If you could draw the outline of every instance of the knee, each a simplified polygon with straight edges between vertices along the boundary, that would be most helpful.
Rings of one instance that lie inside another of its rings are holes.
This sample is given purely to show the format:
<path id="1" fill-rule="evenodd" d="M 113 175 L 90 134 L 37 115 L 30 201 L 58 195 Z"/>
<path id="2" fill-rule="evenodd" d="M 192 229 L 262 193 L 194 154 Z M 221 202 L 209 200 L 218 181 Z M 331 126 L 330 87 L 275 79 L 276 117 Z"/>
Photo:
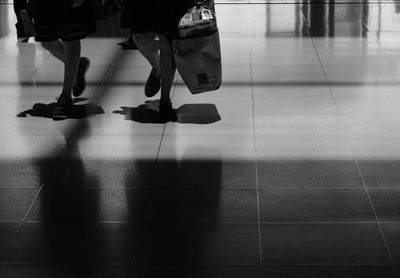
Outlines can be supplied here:
<path id="1" fill-rule="evenodd" d="M 70 50 L 72 51 L 77 50 L 75 51 L 80 51 L 81 45 L 81 44 L 80 40 L 77 40 L 73 41 L 62 41 L 62 45 L 63 44 L 66 51 L 70 51 Z"/>
<path id="2" fill-rule="evenodd" d="M 49 42 L 42 42 L 41 45 L 44 49 L 48 50 L 52 50 L 52 49 L 56 48 L 56 47 L 58 43 L 58 41 L 51 41 Z"/>

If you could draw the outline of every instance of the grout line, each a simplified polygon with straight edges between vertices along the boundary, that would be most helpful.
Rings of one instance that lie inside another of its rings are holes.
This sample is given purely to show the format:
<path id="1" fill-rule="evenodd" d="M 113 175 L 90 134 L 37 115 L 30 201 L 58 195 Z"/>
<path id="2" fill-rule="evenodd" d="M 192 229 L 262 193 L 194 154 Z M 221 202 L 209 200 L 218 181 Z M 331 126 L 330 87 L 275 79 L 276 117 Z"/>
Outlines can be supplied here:
<path id="1" fill-rule="evenodd" d="M 310 32 L 310 27 L 308 24 L 307 19 L 302 8 L 301 7 L 297 7 L 299 8 L 304 22 L 307 27 L 307 30 L 312 43 L 319 62 L 324 76 L 325 78 L 325 83 L 324 85 L 328 87 L 331 97 L 334 103 L 336 114 L 337 115 L 339 115 L 339 113 L 336 99 L 333 93 L 331 85 L 328 78 L 321 59 L 313 37 Z"/>
<path id="2" fill-rule="evenodd" d="M 399 277 L 399 274 L 395 266 L 396 266 L 392 255 L 390 251 L 388 242 L 383 231 L 382 224 L 380 221 L 375 209 L 372 199 L 371 199 L 369 191 L 367 187 L 363 176 L 357 160 L 355 160 L 356 165 L 361 179 L 366 192 L 368 198 L 372 209 L 376 219 L 376 222 L 380 231 L 389 259 L 394 269 L 396 277 Z"/>
<path id="3" fill-rule="evenodd" d="M 259 244 L 260 267 L 259 268 L 260 274 L 260 278 L 264 276 L 262 264 L 263 264 L 262 241 L 261 225 L 260 208 L 260 199 L 258 177 L 257 149 L 256 144 L 256 137 L 255 114 L 255 100 L 254 96 L 253 75 L 253 68 L 252 45 L 252 39 L 249 32 L 250 24 L 248 20 L 248 32 L 247 37 L 249 41 L 249 49 L 250 71 L 251 90 L 252 110 L 252 116 L 253 134 L 254 162 L 255 172 L 256 180 L 255 178 L 256 185 L 257 219 L 258 226 Z M 251 8 L 249 4 L 248 9 Z"/>
<path id="4" fill-rule="evenodd" d="M 191 264 L 187 263 L 183 264 L 170 264 L 166 265 L 162 264 L 150 264 L 138 264 L 138 266 L 145 267 L 156 266 L 167 267 L 171 266 L 180 267 L 198 267 L 198 268 L 211 266 L 214 267 L 222 266 L 227 267 L 255 267 L 259 266 L 258 264 L 246 263 L 231 263 L 233 264 L 225 263 L 220 264 L 216 263 L 211 263 Z M 365 266 L 369 267 L 380 266 L 391 266 L 390 264 L 380 263 L 362 264 L 364 263 L 347 263 L 349 264 L 341 263 L 331 263 L 321 264 L 305 263 L 281 264 L 278 263 L 274 264 L 263 264 L 262 266 L 319 266 L 337 266 L 335 267 L 345 266 L 349 267 L 354 266 Z M 43 262 L 5 262 L 0 262 L 0 266 L 49 266 L 49 263 Z M 77 263 L 72 265 L 78 267 L 99 266 L 126 266 L 122 263 L 102 262 L 94 262 L 92 263 Z M 54 266 L 71 266 L 71 264 L 65 263 L 66 264 L 58 263 L 56 264 L 51 264 Z"/>
<path id="5" fill-rule="evenodd" d="M 155 220 L 143 221 L 137 220 L 139 221 L 98 221 L 94 223 L 101 225 L 124 225 L 137 224 L 156 225 L 163 224 L 167 225 L 176 224 L 184 224 L 194 226 L 201 226 L 228 225 L 256 225 L 260 224 L 265 225 L 294 225 L 292 226 L 301 225 L 305 226 L 308 225 L 325 225 L 323 226 L 342 225 L 354 226 L 365 225 L 377 225 L 376 221 L 363 221 L 357 222 L 347 221 L 327 221 L 323 222 L 309 221 L 287 222 L 249 221 L 243 221 L 245 222 L 237 221 L 218 221 L 212 222 L 180 221 L 159 221 Z M 61 220 L 51 220 L 37 221 L 31 220 L 33 221 L 27 221 L 24 223 L 33 224 L 39 224 L 43 223 L 52 224 L 66 224 L 85 225 L 86 221 L 77 221 L 69 220 L 65 221 Z M 7 224 L 16 224 L 21 222 L 19 221 L 0 221 L 0 223 Z M 400 224 L 400 220 L 399 222 L 382 222 L 388 224 Z"/>

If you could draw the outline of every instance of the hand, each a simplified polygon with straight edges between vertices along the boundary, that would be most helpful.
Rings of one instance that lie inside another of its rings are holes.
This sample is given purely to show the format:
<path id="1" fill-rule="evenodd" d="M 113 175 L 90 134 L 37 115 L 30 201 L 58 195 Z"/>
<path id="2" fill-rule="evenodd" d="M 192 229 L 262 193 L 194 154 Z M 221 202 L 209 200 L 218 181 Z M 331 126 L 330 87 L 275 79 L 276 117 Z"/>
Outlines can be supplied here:
<path id="1" fill-rule="evenodd" d="M 71 0 L 72 4 L 72 7 L 75 8 L 81 6 L 84 1 L 85 0 Z"/>

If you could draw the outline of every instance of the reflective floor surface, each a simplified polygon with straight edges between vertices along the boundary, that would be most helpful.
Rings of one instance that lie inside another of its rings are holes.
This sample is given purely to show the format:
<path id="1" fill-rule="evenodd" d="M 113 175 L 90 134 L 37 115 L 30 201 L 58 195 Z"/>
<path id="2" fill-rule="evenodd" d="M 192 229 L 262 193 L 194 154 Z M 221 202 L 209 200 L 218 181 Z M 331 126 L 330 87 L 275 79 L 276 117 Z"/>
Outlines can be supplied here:
<path id="1" fill-rule="evenodd" d="M 388 2 L 338 3 L 318 4 L 309 1 L 295 4 L 217 4 L 223 58 L 223 85 L 219 91 L 192 96 L 177 76 L 173 89 L 173 104 L 178 114 L 178 123 L 163 124 L 158 121 L 157 98 L 145 99 L 143 89 L 150 67 L 137 51 L 121 51 L 116 44 L 126 35 L 118 29 L 118 17 L 111 17 L 99 22 L 99 31 L 83 42 L 83 53 L 93 61 L 88 74 L 89 85 L 82 97 L 75 99 L 75 108 L 71 119 L 56 122 L 48 118 L 61 89 L 63 66 L 34 42 L 18 43 L 13 25 L 15 21 L 11 4 L 0 4 L 0 277 L 114 277 L 262 277 L 400 277 L 400 4 Z"/>

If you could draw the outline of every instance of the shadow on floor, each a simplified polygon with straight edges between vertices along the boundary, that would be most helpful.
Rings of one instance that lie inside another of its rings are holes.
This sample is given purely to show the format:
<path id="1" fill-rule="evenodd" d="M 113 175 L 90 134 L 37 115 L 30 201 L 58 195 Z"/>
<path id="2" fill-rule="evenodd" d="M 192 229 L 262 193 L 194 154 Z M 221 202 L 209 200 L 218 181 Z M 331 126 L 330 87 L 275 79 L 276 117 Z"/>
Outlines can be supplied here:
<path id="1" fill-rule="evenodd" d="M 81 119 L 90 117 L 96 115 L 100 114 L 104 114 L 105 112 L 102 107 L 94 105 L 93 103 L 82 104 L 77 106 L 76 103 L 82 102 L 88 100 L 87 98 L 73 98 L 74 105 L 73 109 L 69 118 L 72 119 Z M 32 109 L 27 110 L 22 112 L 17 115 L 17 117 L 25 118 L 29 115 L 35 117 L 52 118 L 52 113 L 55 107 L 56 101 L 52 103 L 48 104 L 41 103 L 37 103 L 33 105 Z"/>
<path id="2" fill-rule="evenodd" d="M 209 124 L 217 122 L 221 120 L 221 118 L 215 105 L 213 104 L 185 104 L 176 109 L 174 109 L 176 113 L 178 118 L 177 122 L 183 124 Z M 158 99 L 153 101 L 147 101 L 137 107 L 121 107 L 121 110 L 113 111 L 113 113 L 118 114 L 124 115 L 126 120 L 134 121 L 141 123 L 163 123 L 159 118 L 159 108 L 158 110 L 159 103 Z"/>

